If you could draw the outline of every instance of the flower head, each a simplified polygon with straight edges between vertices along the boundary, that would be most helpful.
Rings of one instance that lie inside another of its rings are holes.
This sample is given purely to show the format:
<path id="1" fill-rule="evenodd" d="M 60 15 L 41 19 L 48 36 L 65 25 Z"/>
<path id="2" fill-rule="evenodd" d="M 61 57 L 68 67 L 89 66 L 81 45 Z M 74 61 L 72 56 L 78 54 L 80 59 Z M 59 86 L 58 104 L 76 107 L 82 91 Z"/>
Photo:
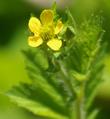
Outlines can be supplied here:
<path id="1" fill-rule="evenodd" d="M 28 25 L 30 30 L 33 34 L 33 36 L 31 36 L 28 38 L 28 42 L 29 46 L 33 47 L 37 47 L 44 43 L 46 43 L 48 47 L 50 47 L 52 50 L 57 51 L 61 48 L 62 44 L 62 41 L 56 37 L 61 31 L 63 27 L 63 24 L 61 20 L 60 19 L 56 21 L 58 22 L 55 25 L 54 18 L 54 14 L 52 10 L 43 10 L 43 11 L 40 16 L 40 21 L 39 19 L 35 17 L 31 17 L 29 21 L 29 24 Z"/>

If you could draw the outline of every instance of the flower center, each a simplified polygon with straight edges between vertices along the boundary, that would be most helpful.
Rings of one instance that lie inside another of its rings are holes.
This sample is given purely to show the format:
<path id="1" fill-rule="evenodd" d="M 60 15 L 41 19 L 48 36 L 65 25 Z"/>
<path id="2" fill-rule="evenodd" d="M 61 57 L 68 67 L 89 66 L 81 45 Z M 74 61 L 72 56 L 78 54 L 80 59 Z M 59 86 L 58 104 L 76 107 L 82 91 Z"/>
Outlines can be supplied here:
<path id="1" fill-rule="evenodd" d="M 50 26 L 45 27 L 47 26 L 41 28 L 41 33 L 40 34 L 41 38 L 45 41 L 47 41 L 53 38 L 54 36 L 54 29 Z"/>

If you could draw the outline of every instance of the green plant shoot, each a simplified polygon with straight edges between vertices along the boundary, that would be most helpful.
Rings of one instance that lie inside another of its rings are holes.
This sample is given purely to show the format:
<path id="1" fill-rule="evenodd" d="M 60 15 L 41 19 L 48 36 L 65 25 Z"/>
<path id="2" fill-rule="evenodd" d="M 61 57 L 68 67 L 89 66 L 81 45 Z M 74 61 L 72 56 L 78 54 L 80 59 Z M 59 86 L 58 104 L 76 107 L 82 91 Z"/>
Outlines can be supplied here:
<path id="1" fill-rule="evenodd" d="M 101 25 L 101 20 L 99 16 L 90 16 L 90 18 L 83 20 L 79 25 L 75 20 L 68 9 L 65 12 L 65 19 L 58 15 L 56 9 L 56 5 L 51 9 L 47 9 L 43 10 L 39 17 L 32 16 L 30 19 L 28 24 L 30 32 L 33 33 L 28 38 L 29 49 L 21 51 L 25 57 L 27 74 L 31 80 L 31 83 L 22 83 L 17 86 L 13 87 L 7 94 L 9 98 L 19 106 L 26 109 L 30 111 L 37 116 L 47 119 L 95 119 L 98 112 L 98 109 L 91 110 L 92 103 L 96 94 L 97 88 L 102 81 L 103 67 L 104 67 L 103 62 L 104 50 L 104 46 L 101 41 L 104 31 Z"/>

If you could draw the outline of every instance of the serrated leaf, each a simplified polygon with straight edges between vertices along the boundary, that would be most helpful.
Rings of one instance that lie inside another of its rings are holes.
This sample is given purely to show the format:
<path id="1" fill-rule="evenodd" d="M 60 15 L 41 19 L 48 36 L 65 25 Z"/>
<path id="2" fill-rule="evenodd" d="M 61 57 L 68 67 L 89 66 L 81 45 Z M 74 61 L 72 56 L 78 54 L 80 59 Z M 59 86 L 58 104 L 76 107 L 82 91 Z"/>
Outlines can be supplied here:
<path id="1" fill-rule="evenodd" d="M 27 63 L 31 62 L 29 63 L 33 63 L 31 64 L 34 65 L 42 69 L 42 70 L 46 70 L 48 67 L 49 66 L 48 63 L 47 57 L 42 50 L 38 49 L 34 50 L 30 50 L 30 49 L 26 51 L 24 49 L 22 52 L 26 58 L 29 62 Z"/>
<path id="2" fill-rule="evenodd" d="M 37 102 L 30 100 L 26 98 L 19 97 L 17 96 L 9 95 L 9 96 L 13 102 L 14 101 L 16 104 L 17 102 L 17 105 L 26 109 L 30 111 L 36 115 L 44 117 L 48 117 L 54 119 L 66 119 L 68 118 L 64 116 L 59 114 L 56 112 L 55 112 L 48 107 L 46 107 L 43 105 Z"/>
<path id="3" fill-rule="evenodd" d="M 19 86 L 13 87 L 13 89 L 7 93 L 8 97 L 14 99 L 12 98 L 16 98 L 17 99 L 12 101 L 18 102 L 17 103 L 19 106 L 19 102 L 22 107 L 22 102 L 20 102 L 19 101 L 19 99 L 22 99 L 31 101 L 37 104 L 38 106 L 38 107 L 35 108 L 39 108 L 39 105 L 42 105 L 42 109 L 43 107 L 43 106 L 52 110 L 54 110 L 52 111 L 60 114 L 58 115 L 63 115 L 67 116 L 68 114 L 68 109 L 66 109 L 66 105 L 62 105 L 62 102 L 57 100 L 57 94 L 56 97 L 53 98 L 52 95 L 48 94 L 48 92 L 44 91 L 47 89 L 43 89 L 46 87 L 43 88 L 38 86 L 38 87 L 32 84 L 22 84 Z M 28 104 L 27 106 L 26 104 L 24 105 L 23 106 L 23 107 L 27 109 Z M 54 94 L 53 94 L 54 96 L 56 95 Z M 50 91 L 52 94 L 51 90 Z"/>
<path id="4" fill-rule="evenodd" d="M 94 97 L 96 96 L 97 90 L 99 86 L 103 81 L 103 68 L 104 70 L 103 60 L 105 53 L 105 48 L 106 50 L 105 46 L 105 44 L 100 50 L 97 55 L 96 59 L 95 59 L 93 64 L 92 67 L 90 76 L 87 78 L 89 78 L 86 84 L 86 101 L 87 99 L 86 107 L 87 109 L 90 108 L 90 107 L 92 104 Z"/>

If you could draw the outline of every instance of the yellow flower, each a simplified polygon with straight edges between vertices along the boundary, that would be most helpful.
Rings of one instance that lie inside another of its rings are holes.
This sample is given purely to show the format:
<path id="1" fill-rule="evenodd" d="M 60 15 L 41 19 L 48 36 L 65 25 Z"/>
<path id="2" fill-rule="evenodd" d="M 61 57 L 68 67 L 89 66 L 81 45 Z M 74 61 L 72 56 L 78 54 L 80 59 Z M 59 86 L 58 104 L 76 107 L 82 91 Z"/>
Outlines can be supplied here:
<path id="1" fill-rule="evenodd" d="M 63 24 L 61 20 L 59 19 L 56 24 L 56 26 L 53 19 L 54 18 L 54 14 L 52 10 L 45 10 L 41 13 L 40 17 L 40 21 L 39 19 L 35 17 L 31 17 L 29 21 L 29 24 L 28 25 L 30 30 L 33 34 L 33 36 L 31 36 L 28 38 L 28 42 L 29 46 L 33 47 L 37 47 L 46 42 L 47 46 L 51 48 L 52 50 L 57 51 L 61 48 L 62 44 L 62 41 L 56 37 L 61 31 L 63 27 Z"/>

